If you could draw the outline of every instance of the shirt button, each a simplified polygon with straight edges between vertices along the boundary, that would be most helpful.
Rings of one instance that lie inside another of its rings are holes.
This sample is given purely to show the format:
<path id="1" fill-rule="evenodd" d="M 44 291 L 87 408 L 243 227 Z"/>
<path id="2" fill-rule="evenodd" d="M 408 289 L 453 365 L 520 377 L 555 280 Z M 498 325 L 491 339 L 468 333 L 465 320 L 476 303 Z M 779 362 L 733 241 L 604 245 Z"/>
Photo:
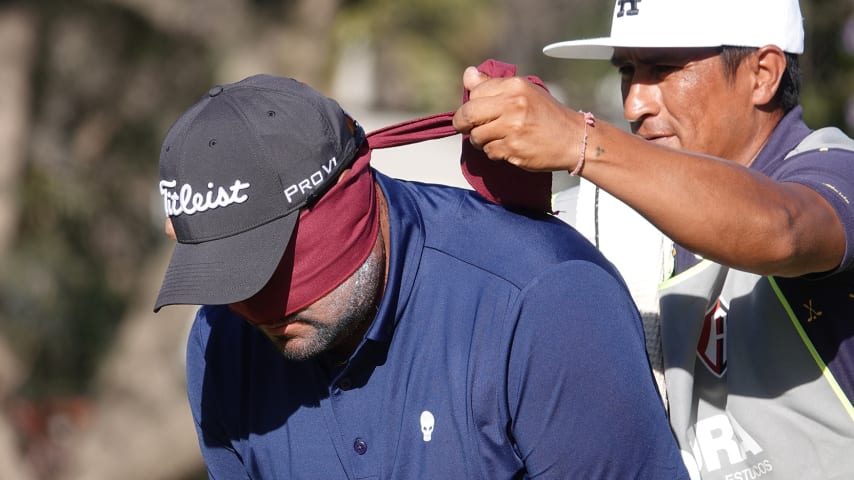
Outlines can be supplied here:
<path id="1" fill-rule="evenodd" d="M 348 378 L 344 378 L 340 380 L 338 385 L 340 389 L 344 390 L 345 391 L 350 390 L 352 387 L 352 383 L 350 379 Z"/>
<path id="2" fill-rule="evenodd" d="M 353 445 L 354 451 L 359 455 L 363 455 L 366 453 L 367 449 L 367 442 L 360 438 L 358 438 L 354 441 Z"/>

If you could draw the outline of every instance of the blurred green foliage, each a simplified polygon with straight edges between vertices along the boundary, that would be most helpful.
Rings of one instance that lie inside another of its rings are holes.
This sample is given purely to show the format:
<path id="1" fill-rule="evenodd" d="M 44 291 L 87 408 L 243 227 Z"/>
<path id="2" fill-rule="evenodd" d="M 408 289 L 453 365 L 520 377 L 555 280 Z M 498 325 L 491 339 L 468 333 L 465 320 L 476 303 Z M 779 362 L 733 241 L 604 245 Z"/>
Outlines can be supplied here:
<path id="1" fill-rule="evenodd" d="M 4 252 L 0 272 L 0 315 L 3 331 L 31 370 L 24 394 L 39 396 L 83 391 L 137 287 L 137 273 L 162 241 L 162 234 L 152 227 L 151 206 L 160 140 L 170 115 L 198 93 L 198 85 L 209 81 L 211 69 L 205 64 L 206 48 L 200 43 L 166 34 L 130 11 L 97 2 L 56 3 L 45 2 L 36 8 L 39 40 L 32 78 L 34 90 L 27 155 L 18 189 L 21 214 L 12 251 Z"/>

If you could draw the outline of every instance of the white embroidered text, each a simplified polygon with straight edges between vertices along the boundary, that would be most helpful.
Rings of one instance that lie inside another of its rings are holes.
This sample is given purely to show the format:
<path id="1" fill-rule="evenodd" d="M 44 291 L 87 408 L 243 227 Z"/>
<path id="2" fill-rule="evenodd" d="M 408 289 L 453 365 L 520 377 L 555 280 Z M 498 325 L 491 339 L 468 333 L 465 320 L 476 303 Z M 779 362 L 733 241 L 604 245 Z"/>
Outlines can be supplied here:
<path id="1" fill-rule="evenodd" d="M 296 194 L 303 194 L 322 184 L 325 178 L 329 176 L 337 165 L 337 158 L 333 157 L 329 161 L 327 165 L 321 165 L 321 169 L 315 172 L 307 178 L 300 181 L 285 188 L 284 193 L 288 202 L 292 203 Z"/>
<path id="2" fill-rule="evenodd" d="M 236 180 L 230 187 L 216 186 L 212 183 L 207 184 L 208 192 L 194 192 L 191 185 L 185 184 L 176 190 L 177 180 L 161 180 L 159 188 L 164 201 L 164 208 L 168 216 L 190 215 L 247 201 L 249 197 L 241 191 L 249 188 L 250 184 Z"/>

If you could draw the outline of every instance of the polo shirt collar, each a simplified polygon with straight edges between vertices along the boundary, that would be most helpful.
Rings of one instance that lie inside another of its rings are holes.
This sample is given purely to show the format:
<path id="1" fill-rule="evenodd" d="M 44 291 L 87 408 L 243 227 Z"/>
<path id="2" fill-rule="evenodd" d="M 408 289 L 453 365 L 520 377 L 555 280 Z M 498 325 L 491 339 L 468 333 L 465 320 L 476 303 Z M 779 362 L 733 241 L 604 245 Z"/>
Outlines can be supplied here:
<path id="1" fill-rule="evenodd" d="M 383 295 L 376 317 L 366 333 L 365 339 L 381 342 L 390 341 L 395 325 L 400 317 L 412 290 L 422 255 L 425 239 L 424 229 L 420 215 L 416 213 L 418 209 L 413 200 L 403 192 L 399 185 L 393 180 L 375 170 L 374 175 L 387 200 L 390 237 L 386 243 L 386 249 L 389 254 L 388 276 Z"/>

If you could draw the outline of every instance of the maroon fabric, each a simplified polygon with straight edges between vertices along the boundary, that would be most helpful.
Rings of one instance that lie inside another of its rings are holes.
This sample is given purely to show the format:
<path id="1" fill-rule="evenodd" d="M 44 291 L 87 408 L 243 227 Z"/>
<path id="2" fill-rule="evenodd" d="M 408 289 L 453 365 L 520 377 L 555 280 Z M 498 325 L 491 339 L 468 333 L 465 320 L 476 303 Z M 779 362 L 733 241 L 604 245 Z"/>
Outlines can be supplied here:
<path id="1" fill-rule="evenodd" d="M 451 136 L 457 133 L 452 124 L 454 112 L 447 112 L 403 122 L 376 130 L 367 135 L 368 145 L 362 147 L 352 168 L 346 177 L 333 187 L 313 206 L 301 212 L 294 235 L 273 277 L 264 288 L 248 300 L 231 305 L 233 309 L 252 321 L 277 321 L 282 310 L 289 315 L 312 304 L 342 283 L 364 262 L 373 247 L 378 231 L 378 216 L 374 183 L 368 167 L 373 149 L 388 148 Z M 464 176 L 475 190 L 488 200 L 512 208 L 521 208 L 542 212 L 550 212 L 551 174 L 527 172 L 508 163 L 489 160 L 484 153 L 474 148 L 465 135 L 462 142 L 461 165 Z M 514 65 L 488 60 L 478 68 L 491 77 L 513 76 L 516 70 Z M 532 81 L 545 88 L 538 78 L 528 77 Z M 281 299 L 283 295 L 287 298 L 283 308 Z M 466 92 L 464 101 L 469 100 Z"/>
<path id="2" fill-rule="evenodd" d="M 551 212 L 551 172 L 529 172 L 506 162 L 492 161 L 481 151 L 473 147 L 465 134 L 462 141 L 461 164 L 462 173 L 474 190 L 490 201 L 512 208 L 520 208 L 542 212 Z M 371 148 L 386 148 L 446 137 L 457 133 L 452 126 L 453 111 L 411 120 L 376 130 L 367 135 Z M 491 77 L 509 77 L 515 75 L 517 66 L 490 59 L 479 65 L 478 70 Z M 530 81 L 546 89 L 542 81 L 535 77 L 527 77 Z M 468 101 L 468 92 L 464 92 L 463 102 Z"/>
<path id="3" fill-rule="evenodd" d="M 293 236 L 275 272 L 264 288 L 249 299 L 232 305 L 233 309 L 253 323 L 272 322 L 280 321 L 284 309 L 284 315 L 290 315 L 312 304 L 333 290 L 356 271 L 364 262 L 372 250 L 379 230 L 377 199 L 374 181 L 369 169 L 370 151 L 364 147 L 358 152 L 359 156 L 349 173 L 320 198 L 317 204 L 302 211 Z M 286 299 L 283 307 L 282 297 Z"/>

